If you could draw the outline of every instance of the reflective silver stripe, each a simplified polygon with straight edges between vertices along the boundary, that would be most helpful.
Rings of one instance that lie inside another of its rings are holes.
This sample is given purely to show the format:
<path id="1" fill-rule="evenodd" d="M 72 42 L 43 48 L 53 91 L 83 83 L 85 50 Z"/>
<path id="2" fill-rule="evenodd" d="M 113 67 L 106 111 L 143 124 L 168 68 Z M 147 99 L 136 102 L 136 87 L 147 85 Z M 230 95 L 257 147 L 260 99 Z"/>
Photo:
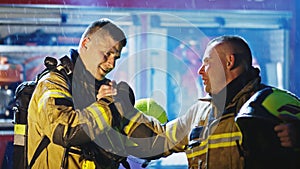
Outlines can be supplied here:
<path id="1" fill-rule="evenodd" d="M 190 149 L 186 150 L 187 158 L 190 158 L 201 155 L 205 153 L 206 153 L 208 148 L 214 148 L 229 147 L 236 146 L 236 140 L 239 140 L 240 144 L 242 140 L 242 133 L 240 132 L 233 132 L 231 133 L 227 133 L 217 134 L 209 136 L 208 140 L 201 142 L 200 146 Z"/>
<path id="2" fill-rule="evenodd" d="M 23 146 L 25 146 L 25 136 L 24 135 L 16 134 L 14 136 L 14 145 Z"/>
<path id="3" fill-rule="evenodd" d="M 242 138 L 239 136 L 235 136 L 233 137 L 225 138 L 211 139 L 209 140 L 209 144 L 216 144 L 224 142 L 229 142 L 237 140 L 240 140 Z"/>
<path id="4" fill-rule="evenodd" d="M 63 91 L 55 89 L 54 90 L 50 90 L 44 93 L 43 94 L 41 97 L 40 99 L 39 97 L 38 104 L 38 112 L 40 112 L 43 107 L 45 104 L 45 103 L 47 100 L 48 99 L 52 97 L 55 98 L 71 98 L 71 97 L 70 93 Z"/>
<path id="5" fill-rule="evenodd" d="M 98 104 L 96 103 L 93 104 L 89 107 L 86 109 L 90 112 L 91 112 L 96 121 L 97 124 L 101 131 L 102 130 L 109 124 L 109 119 L 105 111 L 105 109 Z"/>
<path id="6" fill-rule="evenodd" d="M 26 125 L 24 124 L 15 124 L 14 127 L 14 145 L 24 146 L 25 144 L 25 139 L 26 129 Z"/>

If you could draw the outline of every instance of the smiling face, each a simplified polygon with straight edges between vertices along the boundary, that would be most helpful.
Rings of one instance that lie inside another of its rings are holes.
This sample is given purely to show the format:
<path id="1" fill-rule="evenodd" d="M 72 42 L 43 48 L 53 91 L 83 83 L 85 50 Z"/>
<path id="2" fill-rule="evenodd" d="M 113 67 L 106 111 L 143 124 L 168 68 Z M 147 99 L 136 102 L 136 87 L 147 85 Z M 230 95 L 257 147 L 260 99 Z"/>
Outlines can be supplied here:
<path id="1" fill-rule="evenodd" d="M 232 81 L 245 72 L 249 70 L 252 66 L 251 67 L 252 62 L 252 58 L 251 51 L 246 41 L 242 38 L 238 36 L 220 36 L 210 41 L 205 51 L 203 59 L 203 65 L 199 68 L 198 72 L 202 77 L 203 82 L 204 86 L 206 92 L 210 94 L 217 94 L 223 89 Z"/>
<path id="2" fill-rule="evenodd" d="M 100 29 L 99 30 L 83 39 L 80 44 L 80 48 L 79 53 L 82 60 L 86 68 L 97 80 L 101 80 L 105 78 L 105 77 L 110 71 L 114 69 L 116 61 L 116 60 L 120 58 L 121 51 L 123 47 L 121 43 L 120 42 L 115 40 L 111 37 L 107 31 Z"/>
<path id="3" fill-rule="evenodd" d="M 222 90 L 226 85 L 227 84 L 226 79 L 226 68 L 225 64 L 226 64 L 225 54 L 221 52 L 218 48 L 219 43 L 215 42 L 207 46 L 206 50 L 205 51 L 203 59 L 203 63 L 199 69 L 198 72 L 201 76 L 202 78 L 205 91 L 210 94 L 216 94 Z"/>

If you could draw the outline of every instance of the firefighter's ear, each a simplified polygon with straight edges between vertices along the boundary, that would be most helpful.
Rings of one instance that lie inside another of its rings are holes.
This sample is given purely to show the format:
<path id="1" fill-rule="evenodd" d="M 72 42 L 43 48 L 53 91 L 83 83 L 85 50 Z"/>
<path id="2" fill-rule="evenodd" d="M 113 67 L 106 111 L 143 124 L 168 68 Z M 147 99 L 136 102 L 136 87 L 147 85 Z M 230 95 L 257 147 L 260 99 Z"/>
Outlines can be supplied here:
<path id="1" fill-rule="evenodd" d="M 85 49 L 89 48 L 88 47 L 88 43 L 90 42 L 90 38 L 88 37 L 87 37 L 83 39 L 81 43 L 81 46 Z"/>
<path id="2" fill-rule="evenodd" d="M 230 56 L 229 54 L 226 60 L 226 68 L 230 70 L 234 69 L 235 67 L 235 60 L 236 62 L 235 57 L 232 53 Z"/>

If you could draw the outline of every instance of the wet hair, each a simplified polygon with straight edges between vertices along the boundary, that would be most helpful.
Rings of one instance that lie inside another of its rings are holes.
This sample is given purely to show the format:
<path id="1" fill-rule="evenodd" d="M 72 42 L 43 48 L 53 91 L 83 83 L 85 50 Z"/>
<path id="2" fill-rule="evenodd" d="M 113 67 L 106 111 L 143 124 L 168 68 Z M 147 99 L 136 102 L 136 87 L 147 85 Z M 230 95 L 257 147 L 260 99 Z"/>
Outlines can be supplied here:
<path id="1" fill-rule="evenodd" d="M 114 23 L 114 22 L 109 19 L 105 18 L 102 18 L 90 24 L 85 31 L 82 36 L 82 38 L 88 37 L 90 35 L 94 33 L 100 29 L 102 29 L 108 33 L 113 39 L 120 42 L 123 47 L 125 47 L 127 42 L 126 37 L 124 33 L 121 28 Z"/>
<path id="2" fill-rule="evenodd" d="M 243 66 L 247 69 L 252 66 L 252 54 L 250 48 L 248 44 L 245 39 L 241 37 L 236 35 L 222 35 L 224 36 L 217 37 L 210 41 L 208 45 L 212 44 L 212 43 L 216 42 L 220 44 L 224 44 L 230 47 L 229 48 L 229 49 L 235 57 L 235 62 L 234 67 L 239 66 Z"/>

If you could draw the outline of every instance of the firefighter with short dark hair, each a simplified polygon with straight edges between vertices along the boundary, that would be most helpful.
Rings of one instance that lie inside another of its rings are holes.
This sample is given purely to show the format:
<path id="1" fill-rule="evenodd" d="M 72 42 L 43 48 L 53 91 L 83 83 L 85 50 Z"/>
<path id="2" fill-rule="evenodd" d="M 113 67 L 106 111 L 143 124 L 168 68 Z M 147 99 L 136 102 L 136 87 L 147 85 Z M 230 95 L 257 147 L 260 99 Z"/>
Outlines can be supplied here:
<path id="1" fill-rule="evenodd" d="M 150 121 L 141 113 L 127 107 L 124 116 L 130 121 L 122 126 L 125 133 L 132 141 L 136 143 L 136 151 L 131 151 L 135 156 L 148 159 L 154 159 L 167 156 L 175 152 L 186 152 L 189 168 L 194 169 L 233 169 L 288 168 L 300 168 L 299 161 L 295 159 L 299 157 L 298 149 L 283 147 L 277 134 L 276 126 L 286 123 L 282 118 L 284 116 L 292 117 L 295 123 L 299 123 L 300 114 L 299 110 L 300 104 L 299 98 L 289 93 L 261 83 L 260 71 L 252 66 L 252 56 L 251 51 L 247 43 L 241 36 L 224 36 L 215 38 L 209 42 L 205 51 L 202 65 L 199 69 L 199 73 L 202 78 L 205 90 L 209 95 L 201 99 L 194 105 L 182 116 L 169 122 L 162 126 L 154 121 Z M 268 97 L 264 97 L 249 103 L 249 101 L 265 90 L 272 93 Z M 261 108 L 255 110 L 255 115 L 260 115 L 266 118 L 255 118 L 258 116 L 248 116 L 244 110 L 253 110 L 252 106 Z M 255 152 L 264 152 L 261 150 L 269 150 L 260 156 Z M 258 161 L 256 156 L 262 158 Z M 274 157 L 275 161 L 269 160 Z M 253 127 L 257 123 L 257 127 Z M 269 148 L 264 148 L 264 145 Z M 260 114 L 267 114 L 266 116 Z"/>
<path id="2" fill-rule="evenodd" d="M 106 75 L 114 69 L 116 62 L 121 56 L 122 49 L 126 44 L 126 38 L 124 33 L 120 27 L 110 20 L 103 18 L 92 23 L 86 30 L 82 36 L 77 50 L 71 50 L 69 59 L 71 64 L 66 66 L 59 66 L 52 71 L 42 77 L 37 84 L 29 105 L 28 124 L 28 163 L 35 159 L 35 163 L 30 167 L 39 169 L 76 168 L 90 169 L 99 168 L 108 168 L 117 169 L 120 163 L 124 161 L 125 154 L 120 155 L 123 149 L 123 141 L 114 134 L 112 127 L 114 122 L 111 111 L 108 105 L 109 100 L 101 100 L 102 97 L 116 95 L 117 91 L 113 82 L 106 78 Z M 40 151 L 40 155 L 35 158 L 35 153 L 45 137 L 51 141 L 44 149 Z M 111 140 L 118 140 L 112 144 Z"/>

